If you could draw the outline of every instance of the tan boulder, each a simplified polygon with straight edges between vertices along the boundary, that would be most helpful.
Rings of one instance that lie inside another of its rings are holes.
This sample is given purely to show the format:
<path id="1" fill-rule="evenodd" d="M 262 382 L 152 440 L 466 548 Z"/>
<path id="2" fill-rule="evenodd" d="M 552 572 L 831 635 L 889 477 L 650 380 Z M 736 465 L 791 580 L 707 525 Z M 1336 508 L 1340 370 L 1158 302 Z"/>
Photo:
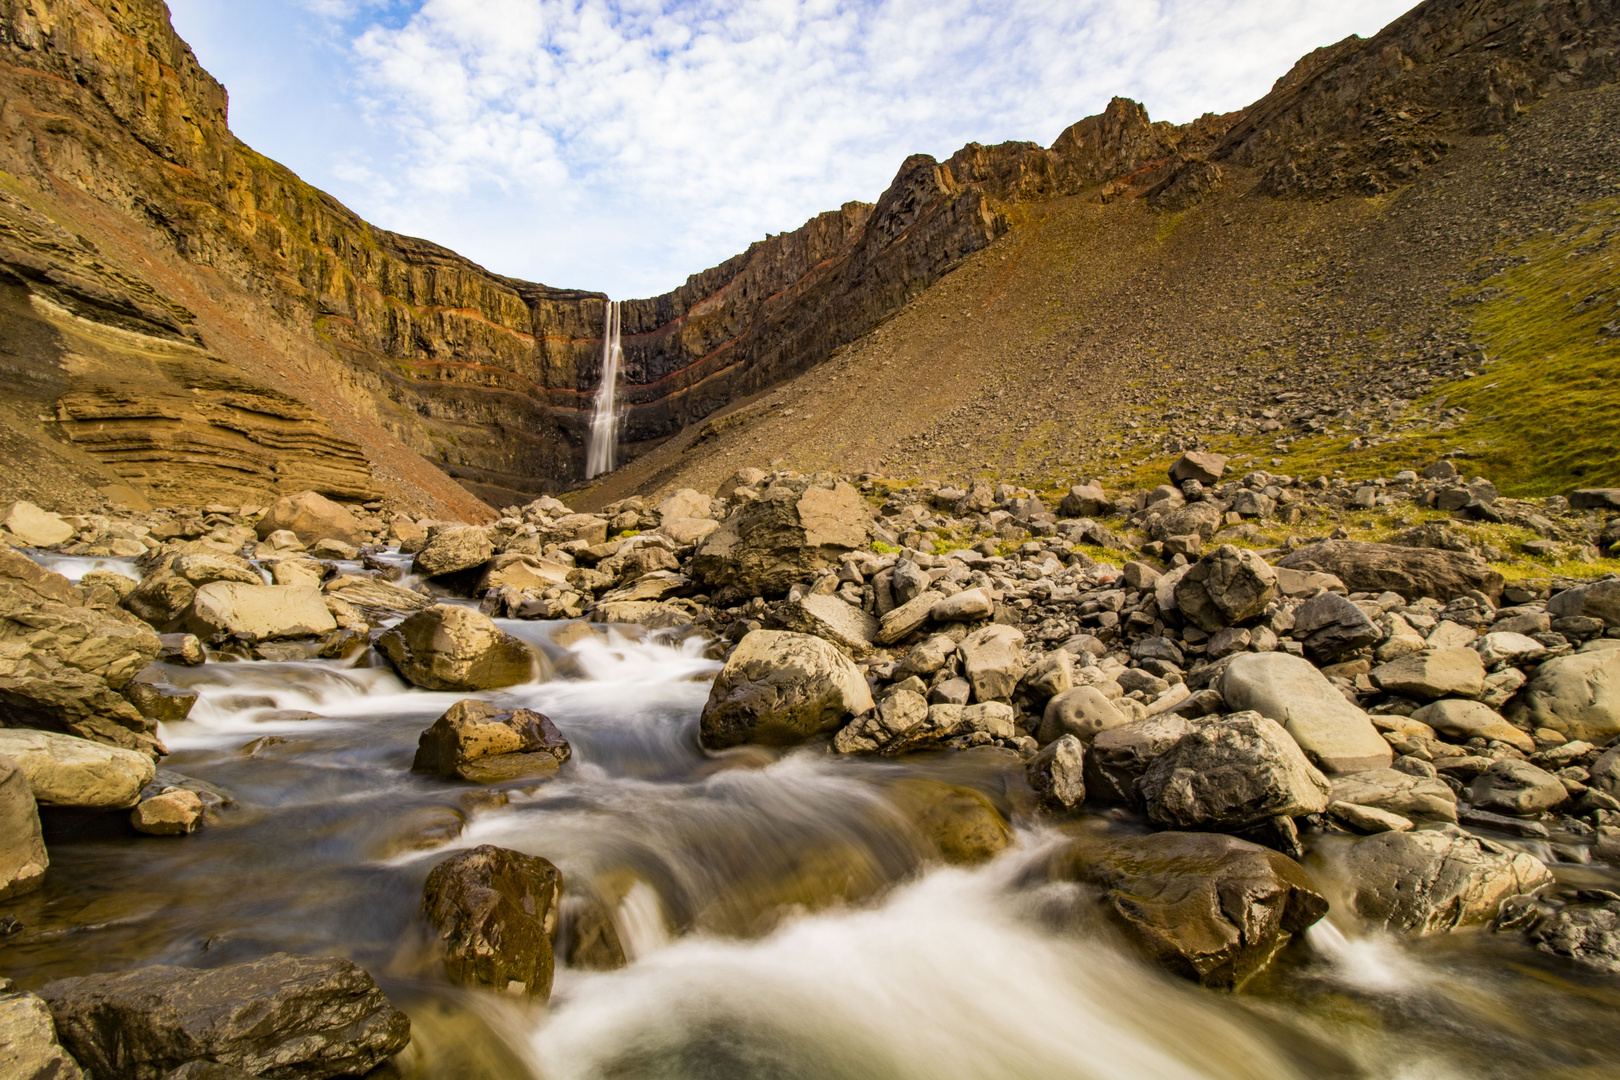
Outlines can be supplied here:
<path id="1" fill-rule="evenodd" d="M 36 800 L 32 793 L 28 776 L 21 766 L 9 757 L 0 756 L 0 901 L 29 892 L 41 885 L 50 860 L 43 840 Z"/>
<path id="2" fill-rule="evenodd" d="M 74 537 L 75 529 L 55 513 L 46 511 L 28 501 L 18 501 L 11 504 L 0 519 L 0 523 L 11 536 L 25 546 L 34 547 L 51 547 L 65 543 Z"/>
<path id="3" fill-rule="evenodd" d="M 527 683 L 536 677 L 539 657 L 518 639 L 500 630 L 490 618 L 471 608 L 449 605 L 435 605 L 412 615 L 380 636 L 376 645 L 409 683 L 427 689 L 465 692 Z"/>
<path id="4" fill-rule="evenodd" d="M 245 635 L 260 640 L 321 635 L 338 627 L 318 588 L 307 585 L 276 586 L 219 580 L 197 590 L 187 622 L 191 632 L 205 638 L 217 633 Z"/>
<path id="5" fill-rule="evenodd" d="M 146 754 L 67 735 L 32 730 L 0 728 L 0 754 L 14 761 L 25 773 L 35 800 L 42 805 L 121 809 L 135 806 L 141 791 L 155 776 L 155 764 Z"/>
<path id="6" fill-rule="evenodd" d="M 546 715 L 526 709 L 504 710 L 478 699 L 467 699 L 456 703 L 422 733 L 411 771 L 485 782 L 552 773 L 571 755 L 571 748 L 561 733 Z"/>
<path id="7" fill-rule="evenodd" d="M 865 713 L 875 706 L 861 670 L 832 644 L 812 635 L 759 629 L 743 637 L 715 681 L 700 720 L 701 740 L 706 747 L 720 749 L 745 743 L 782 746 L 793 745 L 837 728 L 849 717 Z"/>
<path id="8" fill-rule="evenodd" d="M 329 538 L 353 545 L 366 543 L 366 535 L 355 517 L 347 508 L 311 490 L 277 499 L 256 525 L 257 536 L 262 540 L 281 530 L 291 531 L 305 546 Z"/>

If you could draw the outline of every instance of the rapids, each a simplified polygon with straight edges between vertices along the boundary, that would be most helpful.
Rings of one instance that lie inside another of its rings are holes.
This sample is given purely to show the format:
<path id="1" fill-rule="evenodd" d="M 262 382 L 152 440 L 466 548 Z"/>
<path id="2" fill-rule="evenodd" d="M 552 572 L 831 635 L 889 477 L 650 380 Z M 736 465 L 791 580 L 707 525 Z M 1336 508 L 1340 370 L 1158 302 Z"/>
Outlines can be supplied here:
<path id="1" fill-rule="evenodd" d="M 413 1020 L 416 1039 L 399 1063 L 407 1078 L 848 1078 L 1447 1078 L 1615 1076 L 1620 1068 L 1620 985 L 1541 957 L 1514 936 L 1471 931 L 1418 942 L 1364 935 L 1349 922 L 1321 923 L 1239 995 L 1206 992 L 1135 959 L 1092 914 L 1074 887 L 1021 885 L 1021 872 L 1055 836 L 1029 816 L 1016 760 L 998 751 L 851 761 L 814 749 L 705 755 L 697 745 L 697 720 L 717 665 L 701 642 L 607 634 L 564 649 L 549 640 L 554 623 L 503 623 L 546 648 L 564 677 L 482 696 L 547 712 L 571 741 L 575 754 L 555 781 L 501 795 L 408 772 L 418 733 L 459 696 L 411 689 L 384 666 L 225 660 L 166 672 L 200 696 L 189 720 L 163 729 L 171 754 L 160 767 L 213 785 L 233 800 L 216 822 L 187 838 L 135 837 L 119 815 L 45 814 L 52 864 L 43 889 L 6 905 L 22 927 L 0 941 L 0 970 L 28 988 L 58 977 L 156 962 L 207 966 L 283 951 L 348 955 L 367 967 Z M 449 985 L 433 962 L 415 916 L 424 877 L 445 853 L 484 842 L 546 856 L 608 906 L 631 963 L 616 972 L 560 966 L 550 1005 Z M 939 866 L 901 808 L 896 786 L 923 776 L 977 788 L 1015 823 L 1018 840 L 1006 854 L 975 869 Z M 1096 828 L 1135 828 L 1118 814 L 1088 817 Z M 1591 884 L 1615 883 L 1590 867 Z"/>

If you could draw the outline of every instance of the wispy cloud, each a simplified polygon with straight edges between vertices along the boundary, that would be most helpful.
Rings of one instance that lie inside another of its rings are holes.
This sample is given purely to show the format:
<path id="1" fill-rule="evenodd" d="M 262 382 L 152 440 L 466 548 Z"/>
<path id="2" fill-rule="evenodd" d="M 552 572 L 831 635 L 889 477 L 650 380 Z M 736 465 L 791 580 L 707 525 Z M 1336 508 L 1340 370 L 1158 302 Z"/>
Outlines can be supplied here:
<path id="1" fill-rule="evenodd" d="M 631 296 L 661 291 L 756 240 L 853 198 L 874 199 L 911 151 L 947 155 L 966 141 L 1050 140 L 1118 92 L 1144 101 L 1156 117 L 1179 121 L 1248 104 L 1305 52 L 1354 32 L 1370 33 L 1405 9 L 1405 0 L 1374 0 L 1354 5 L 1275 0 L 707 0 L 681 4 L 646 0 L 430 0 L 406 8 L 373 0 L 296 0 L 344 30 L 355 77 L 348 85 L 373 134 L 361 146 L 329 147 L 322 168 L 342 196 L 384 225 L 439 240 L 508 273 Z"/>

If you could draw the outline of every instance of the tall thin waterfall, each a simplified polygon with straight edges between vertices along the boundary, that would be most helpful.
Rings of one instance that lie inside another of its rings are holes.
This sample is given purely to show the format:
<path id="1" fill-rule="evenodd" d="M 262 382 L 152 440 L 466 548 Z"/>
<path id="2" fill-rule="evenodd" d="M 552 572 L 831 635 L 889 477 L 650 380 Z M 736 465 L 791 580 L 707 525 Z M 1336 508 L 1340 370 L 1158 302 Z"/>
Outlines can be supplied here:
<path id="1" fill-rule="evenodd" d="M 609 301 L 605 318 L 600 385 L 596 396 L 588 441 L 586 478 L 592 478 L 615 469 L 620 416 L 616 400 L 616 385 L 622 354 L 620 343 L 620 302 Z"/>

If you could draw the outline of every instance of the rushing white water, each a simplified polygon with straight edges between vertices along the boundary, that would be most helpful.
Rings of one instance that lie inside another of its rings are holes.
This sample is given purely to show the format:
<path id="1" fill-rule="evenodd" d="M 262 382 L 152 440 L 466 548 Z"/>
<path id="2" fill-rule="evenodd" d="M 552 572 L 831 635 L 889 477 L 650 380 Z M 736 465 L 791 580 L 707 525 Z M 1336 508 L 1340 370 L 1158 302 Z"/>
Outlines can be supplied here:
<path id="1" fill-rule="evenodd" d="M 622 354 L 620 343 L 620 302 L 609 301 L 604 322 L 603 349 L 600 382 L 594 405 L 587 450 L 586 478 L 593 478 L 615 469 L 620 416 L 616 399 L 616 386 Z"/>

